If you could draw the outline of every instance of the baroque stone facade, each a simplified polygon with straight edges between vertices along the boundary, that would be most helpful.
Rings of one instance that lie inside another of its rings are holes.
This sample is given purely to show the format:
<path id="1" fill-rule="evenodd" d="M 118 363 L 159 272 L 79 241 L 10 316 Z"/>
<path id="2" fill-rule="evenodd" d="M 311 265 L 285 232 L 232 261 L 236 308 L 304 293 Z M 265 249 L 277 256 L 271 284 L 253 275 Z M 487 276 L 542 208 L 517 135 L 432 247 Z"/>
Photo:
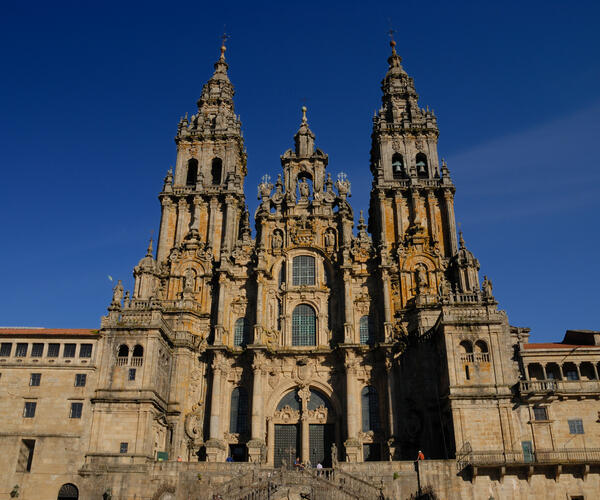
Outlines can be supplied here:
<path id="1" fill-rule="evenodd" d="M 85 498 L 205 498 L 222 487 L 231 499 L 261 492 L 261 471 L 293 484 L 293 477 L 271 472 L 295 461 L 326 466 L 327 476 L 312 477 L 327 494 L 329 481 L 337 486 L 336 498 L 378 497 L 404 498 L 417 491 L 412 461 L 422 449 L 429 460 L 420 465 L 420 478 L 443 498 L 473 497 L 526 498 L 550 481 L 562 499 L 597 493 L 600 461 L 599 399 L 600 332 L 569 331 L 561 344 L 529 344 L 529 329 L 510 326 L 506 313 L 498 309 L 490 279 L 479 280 L 479 263 L 456 230 L 453 185 L 448 166 L 437 158 L 438 127 L 434 112 L 419 107 L 413 79 L 406 74 L 392 41 L 380 111 L 374 116 L 370 165 L 373 180 L 367 224 L 361 212 L 355 233 L 350 180 L 342 173 L 334 180 L 327 171 L 328 157 L 316 144 L 304 109 L 293 147 L 281 156 L 282 170 L 274 180 L 265 175 L 258 187 L 255 235 L 253 239 L 244 191 L 246 155 L 224 48 L 198 101 L 198 113 L 180 120 L 176 134 L 177 158 L 174 171 L 169 170 L 159 197 L 162 211 L 156 256 L 151 241 L 145 256 L 134 269 L 135 284 L 131 295 L 118 283 L 100 330 L 0 330 L 0 409 L 3 418 L 0 495 L 20 490 L 25 498 L 74 498 L 75 490 Z M 355 496 L 338 496 L 352 483 Z"/>

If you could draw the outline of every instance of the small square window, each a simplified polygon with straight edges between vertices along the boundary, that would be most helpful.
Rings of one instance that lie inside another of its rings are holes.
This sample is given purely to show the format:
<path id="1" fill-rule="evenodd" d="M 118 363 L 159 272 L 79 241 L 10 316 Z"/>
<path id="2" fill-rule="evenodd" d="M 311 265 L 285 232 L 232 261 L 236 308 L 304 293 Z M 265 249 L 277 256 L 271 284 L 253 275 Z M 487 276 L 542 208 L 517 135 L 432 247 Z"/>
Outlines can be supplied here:
<path id="1" fill-rule="evenodd" d="M 16 357 L 25 357 L 27 356 L 28 344 L 26 343 L 17 343 L 16 354 L 15 352 Z"/>
<path id="2" fill-rule="evenodd" d="M 33 418 L 35 417 L 36 407 L 36 402 L 26 402 L 24 406 L 23 417 L 26 418 Z"/>
<path id="3" fill-rule="evenodd" d="M 82 358 L 90 358 L 92 354 L 92 344 L 81 344 L 80 346 L 79 357 Z"/>
<path id="4" fill-rule="evenodd" d="M 12 347 L 12 343 L 1 343 L 0 348 L 0 356 L 3 357 L 8 357 L 11 355 Z"/>
<path id="5" fill-rule="evenodd" d="M 34 357 L 42 357 L 43 355 L 44 344 L 42 343 L 33 343 L 32 346 L 31 356 Z"/>
<path id="6" fill-rule="evenodd" d="M 75 387 L 85 387 L 86 383 L 86 374 L 76 374 L 75 377 Z"/>
<path id="7" fill-rule="evenodd" d="M 583 423 L 581 419 L 571 419 L 573 420 L 568 420 L 569 430 L 570 434 L 584 434 L 584 432 Z"/>
<path id="8" fill-rule="evenodd" d="M 64 345 L 63 353 L 63 357 L 68 358 L 75 357 L 76 345 L 77 344 L 73 344 L 69 343 Z"/>
<path id="9" fill-rule="evenodd" d="M 50 343 L 48 346 L 47 356 L 50 357 L 57 357 L 59 356 L 60 344 L 56 343 Z"/>
<path id="10" fill-rule="evenodd" d="M 71 403 L 69 418 L 74 418 L 78 419 L 81 418 L 82 413 L 83 403 L 79 402 L 73 402 L 75 403 Z"/>
<path id="11" fill-rule="evenodd" d="M 29 386 L 40 386 L 41 380 L 41 374 L 39 373 L 32 373 L 30 376 Z"/>
<path id="12" fill-rule="evenodd" d="M 136 378 L 136 369 L 134 368 L 130 368 L 128 372 L 128 380 L 130 381 L 134 381 Z"/>
<path id="13" fill-rule="evenodd" d="M 124 454 L 128 452 L 128 443 L 126 442 L 121 442 L 120 445 L 120 453 Z"/>
<path id="14" fill-rule="evenodd" d="M 538 408 L 533 408 L 534 418 L 534 420 L 539 421 L 543 421 L 548 420 L 547 411 L 548 410 L 544 407 L 536 407 Z"/>

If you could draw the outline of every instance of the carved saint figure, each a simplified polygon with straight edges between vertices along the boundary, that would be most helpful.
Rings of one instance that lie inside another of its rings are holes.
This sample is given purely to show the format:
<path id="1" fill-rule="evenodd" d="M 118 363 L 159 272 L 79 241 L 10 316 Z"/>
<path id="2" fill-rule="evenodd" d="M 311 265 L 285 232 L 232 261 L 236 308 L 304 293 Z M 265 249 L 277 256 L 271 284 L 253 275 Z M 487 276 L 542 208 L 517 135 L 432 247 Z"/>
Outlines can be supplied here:
<path id="1" fill-rule="evenodd" d="M 324 242 L 326 247 L 333 247 L 335 244 L 335 236 L 333 232 L 331 231 L 327 231 L 324 236 Z"/>
<path id="2" fill-rule="evenodd" d="M 113 289 L 113 294 L 112 303 L 115 305 L 121 305 L 121 302 L 123 298 L 124 289 L 123 288 L 121 280 L 120 281 L 119 279 L 117 284 Z"/>
<path id="3" fill-rule="evenodd" d="M 195 280 L 195 274 L 193 270 L 188 268 L 185 272 L 184 279 L 184 291 L 192 291 L 194 290 Z"/>
<path id="4" fill-rule="evenodd" d="M 416 268 L 415 273 L 415 280 L 417 287 L 418 290 L 421 290 L 427 286 L 427 274 L 425 269 L 421 266 L 420 266 Z"/>
<path id="5" fill-rule="evenodd" d="M 305 179 L 303 178 L 299 184 L 299 190 L 301 198 L 307 198 L 309 195 L 309 186 Z"/>
<path id="6" fill-rule="evenodd" d="M 484 280 L 482 284 L 482 288 L 484 293 L 487 297 L 492 297 L 492 293 L 493 287 L 491 280 L 489 280 L 487 276 L 484 275 Z"/>
<path id="7" fill-rule="evenodd" d="M 283 240 L 281 235 L 279 231 L 275 231 L 272 237 L 272 248 L 276 250 L 282 248 Z"/>
<path id="8" fill-rule="evenodd" d="M 448 282 L 444 276 L 442 276 L 439 286 L 439 295 L 443 297 L 445 297 L 449 295 L 450 291 L 450 286 Z"/>

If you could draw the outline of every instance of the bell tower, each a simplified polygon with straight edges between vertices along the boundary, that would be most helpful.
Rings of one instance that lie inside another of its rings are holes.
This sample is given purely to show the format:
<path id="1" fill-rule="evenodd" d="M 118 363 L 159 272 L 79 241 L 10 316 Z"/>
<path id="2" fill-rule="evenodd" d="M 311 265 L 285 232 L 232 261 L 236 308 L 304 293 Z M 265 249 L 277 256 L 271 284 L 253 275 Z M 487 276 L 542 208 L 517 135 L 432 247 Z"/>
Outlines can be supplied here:
<path id="1" fill-rule="evenodd" d="M 378 254 L 383 285 L 385 321 L 388 325 L 397 314 L 420 295 L 420 302 L 427 301 L 426 296 L 436 296 L 449 260 L 458 250 L 453 204 L 455 189 L 445 162 L 440 166 L 437 149 L 438 131 L 436 116 L 432 110 L 420 108 L 413 80 L 402 67 L 401 60 L 392 41 L 392 52 L 388 60 L 389 68 L 382 82 L 382 106 L 373 118 L 373 127 L 370 166 L 373 177 L 369 214 L 369 226 Z"/>
<path id="2" fill-rule="evenodd" d="M 187 115 L 180 120 L 175 140 L 177 147 L 177 159 L 174 173 L 168 172 L 160 198 L 162 207 L 162 215 L 157 253 L 158 263 L 164 262 L 172 251 L 186 241 L 195 241 L 218 262 L 233 251 L 240 227 L 240 221 L 245 210 L 245 200 L 243 192 L 243 184 L 246 173 L 246 155 L 241 130 L 241 121 L 234 111 L 234 89 L 228 77 L 225 56 L 226 47 L 223 43 L 219 60 L 214 65 L 214 74 L 203 87 L 201 97 L 197 102 L 198 112 L 188 119 Z"/>

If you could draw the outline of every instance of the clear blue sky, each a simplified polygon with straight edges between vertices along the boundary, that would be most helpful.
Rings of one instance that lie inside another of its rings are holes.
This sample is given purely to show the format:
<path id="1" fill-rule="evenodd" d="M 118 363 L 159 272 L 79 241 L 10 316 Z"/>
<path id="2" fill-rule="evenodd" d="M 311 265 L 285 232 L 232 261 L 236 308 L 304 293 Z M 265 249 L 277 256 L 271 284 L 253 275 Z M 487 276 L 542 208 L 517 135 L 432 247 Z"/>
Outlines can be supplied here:
<path id="1" fill-rule="evenodd" d="M 258 180 L 265 172 L 275 176 L 280 169 L 279 155 L 289 148 L 300 121 L 300 106 L 305 102 L 318 146 L 329 154 L 332 175 L 345 170 L 353 184 L 354 209 L 367 208 L 370 183 L 368 162 L 372 113 L 380 104 L 380 82 L 385 73 L 389 51 L 387 30 L 393 26 L 405 69 L 414 77 L 421 104 L 435 109 L 440 124 L 440 155 L 446 157 L 457 188 L 456 211 L 469 248 L 476 254 L 512 324 L 532 327 L 533 341 L 559 340 L 567 328 L 600 329 L 598 285 L 600 281 L 598 260 L 600 195 L 597 145 L 600 137 L 599 2 L 560 2 L 302 2 L 270 4 L 255 2 L 55 2 L 4 2 L 0 21 L 1 79 L 0 135 L 3 188 L 1 206 L 3 282 L 0 288 L 0 325 L 97 328 L 112 294 L 107 274 L 120 278 L 131 289 L 133 267 L 144 254 L 150 230 L 158 230 L 160 212 L 157 198 L 165 173 L 175 159 L 174 138 L 178 117 L 192 111 L 216 59 L 224 23 L 231 36 L 227 56 L 249 157 L 246 195 L 253 214 Z"/>

